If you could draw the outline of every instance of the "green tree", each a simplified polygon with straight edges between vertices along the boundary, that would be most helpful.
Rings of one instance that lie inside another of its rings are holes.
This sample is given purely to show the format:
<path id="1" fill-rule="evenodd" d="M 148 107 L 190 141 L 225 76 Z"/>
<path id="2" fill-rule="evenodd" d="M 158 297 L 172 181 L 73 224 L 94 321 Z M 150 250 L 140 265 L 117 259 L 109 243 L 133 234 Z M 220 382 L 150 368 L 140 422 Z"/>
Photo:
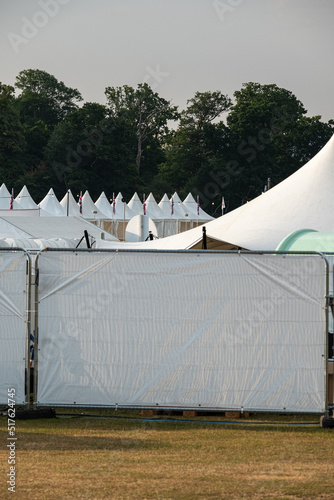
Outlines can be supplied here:
<path id="1" fill-rule="evenodd" d="M 21 91 L 17 101 L 21 115 L 22 120 L 29 125 L 34 125 L 38 121 L 43 121 L 47 127 L 51 129 L 64 119 L 67 114 L 75 110 L 78 102 L 82 101 L 82 97 L 79 91 L 66 86 L 63 82 L 57 80 L 55 77 L 44 71 L 36 69 L 28 69 L 20 72 L 16 79 L 15 87 Z"/>
<path id="2" fill-rule="evenodd" d="M 117 123 L 127 127 L 130 138 L 131 136 L 135 157 L 135 162 L 137 173 L 141 175 L 143 170 L 145 176 L 149 171 L 150 177 L 156 170 L 156 162 L 158 157 L 162 158 L 161 149 L 165 136 L 169 133 L 168 121 L 178 119 L 178 115 L 177 108 L 154 92 L 148 84 L 144 83 L 138 85 L 137 89 L 127 86 L 119 87 L 107 87 L 105 91 L 110 114 Z"/>
<path id="3" fill-rule="evenodd" d="M 216 170 L 223 168 L 226 161 L 226 156 L 225 152 L 227 140 L 228 130 L 220 116 L 231 107 L 231 100 L 219 91 L 214 92 L 197 92 L 193 98 L 187 101 L 188 106 L 181 114 L 180 125 L 171 137 L 166 149 L 166 162 L 159 168 L 159 177 L 168 181 L 172 187 L 183 195 L 190 191 L 200 194 L 201 206 L 209 211 L 221 195 L 221 182 L 217 182 Z"/>
<path id="4" fill-rule="evenodd" d="M 302 103 L 289 91 L 274 84 L 266 85 L 251 82 L 244 85 L 242 89 L 234 93 L 235 102 L 227 118 L 227 123 L 230 133 L 229 159 L 235 164 L 228 187 L 232 209 L 247 201 L 254 198 L 263 191 L 267 178 L 271 178 L 271 185 L 276 184 L 290 175 L 316 153 L 327 141 L 333 132 L 330 124 L 321 123 L 319 117 L 309 118 L 305 117 L 306 111 Z"/>
<path id="5" fill-rule="evenodd" d="M 52 132 L 56 126 L 64 120 L 66 116 L 77 109 L 77 103 L 83 99 L 78 90 L 67 87 L 63 82 L 59 82 L 55 77 L 44 71 L 36 69 L 29 69 L 20 72 L 16 79 L 16 87 L 21 92 L 16 99 L 16 106 L 20 114 L 27 146 L 25 157 L 25 161 L 28 171 L 23 174 L 20 179 L 21 183 L 29 185 L 31 195 L 41 196 L 41 190 L 48 190 L 54 179 L 53 171 L 49 169 L 44 155 L 44 151 L 50 139 Z"/>
<path id="6" fill-rule="evenodd" d="M 8 188 L 17 187 L 18 178 L 25 169 L 25 159 L 26 143 L 23 131 L 23 127 L 21 123 L 19 113 L 15 105 L 14 88 L 10 86 L 0 83 L 0 173 L 1 181 L 6 183 Z"/>
<path id="7" fill-rule="evenodd" d="M 82 107 L 71 113 L 55 128 L 45 151 L 49 172 L 53 179 L 53 184 L 60 193 L 70 189 L 77 193 L 88 189 L 92 197 L 98 197 L 103 190 L 110 195 L 114 192 L 122 191 L 124 195 L 132 194 L 133 188 L 137 182 L 137 175 L 134 162 L 131 156 L 131 148 L 129 148 L 127 130 L 109 116 L 105 106 L 95 103 L 85 103 Z"/>
<path id="8" fill-rule="evenodd" d="M 232 103 L 230 99 L 227 95 L 223 95 L 220 91 L 208 92 L 196 92 L 194 97 L 188 100 L 186 110 L 181 113 L 181 127 L 185 128 L 188 127 L 196 128 L 198 130 L 203 130 L 204 126 L 212 122 L 216 119 L 220 117 L 222 113 L 227 111 L 231 107 Z"/>

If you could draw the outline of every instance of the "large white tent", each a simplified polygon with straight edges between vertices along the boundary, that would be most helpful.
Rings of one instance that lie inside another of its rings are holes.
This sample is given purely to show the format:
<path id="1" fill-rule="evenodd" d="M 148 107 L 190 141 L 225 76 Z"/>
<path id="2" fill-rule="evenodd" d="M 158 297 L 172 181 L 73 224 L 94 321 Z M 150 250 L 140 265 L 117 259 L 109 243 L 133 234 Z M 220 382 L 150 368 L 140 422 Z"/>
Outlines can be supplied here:
<path id="1" fill-rule="evenodd" d="M 233 211 L 205 224 L 207 243 L 207 247 L 213 249 L 236 249 L 241 248 L 251 250 L 275 250 L 281 241 L 289 234 L 300 229 L 308 228 L 323 232 L 334 232 L 334 135 L 326 144 L 311 160 L 289 177 L 271 189 Z M 135 244 L 136 248 L 181 249 L 201 248 L 203 228 L 198 227 L 185 232 L 159 240 Z"/>

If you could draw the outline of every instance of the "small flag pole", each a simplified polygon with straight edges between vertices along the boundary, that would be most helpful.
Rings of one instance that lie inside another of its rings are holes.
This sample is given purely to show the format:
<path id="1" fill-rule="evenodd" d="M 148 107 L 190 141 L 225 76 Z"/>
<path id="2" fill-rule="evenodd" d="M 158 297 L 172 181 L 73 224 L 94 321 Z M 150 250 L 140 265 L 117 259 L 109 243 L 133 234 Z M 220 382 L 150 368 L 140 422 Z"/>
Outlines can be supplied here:
<path id="1" fill-rule="evenodd" d="M 14 192 L 14 189 L 12 188 L 10 200 L 10 210 L 13 210 Z"/>
<path id="2" fill-rule="evenodd" d="M 82 191 L 80 191 L 79 200 L 79 212 L 81 216 L 82 214 Z"/>
<path id="3" fill-rule="evenodd" d="M 224 215 L 225 204 L 224 197 L 222 197 L 222 215 Z"/>

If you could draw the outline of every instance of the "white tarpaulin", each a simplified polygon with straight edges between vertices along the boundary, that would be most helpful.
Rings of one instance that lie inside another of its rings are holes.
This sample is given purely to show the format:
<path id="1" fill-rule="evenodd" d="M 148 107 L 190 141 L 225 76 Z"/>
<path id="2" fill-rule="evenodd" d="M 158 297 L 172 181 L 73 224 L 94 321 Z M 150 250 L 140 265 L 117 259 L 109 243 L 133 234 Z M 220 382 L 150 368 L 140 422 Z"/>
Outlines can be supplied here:
<path id="1" fill-rule="evenodd" d="M 4 251 L 0 251 L 0 326 L 1 338 L 0 361 L 0 404 L 7 404 L 8 400 L 8 390 L 15 389 L 15 405 L 25 404 L 25 367 L 27 326 L 26 321 L 26 279 L 27 257 L 23 252 L 15 251 L 8 252 Z"/>
<path id="2" fill-rule="evenodd" d="M 43 252 L 39 257 L 39 336 L 38 403 L 44 405 L 89 405 L 188 408 L 209 408 L 303 412 L 323 412 L 325 405 L 324 375 L 325 335 L 325 261 L 319 256 L 230 254 L 205 252 L 78 252 Z"/>

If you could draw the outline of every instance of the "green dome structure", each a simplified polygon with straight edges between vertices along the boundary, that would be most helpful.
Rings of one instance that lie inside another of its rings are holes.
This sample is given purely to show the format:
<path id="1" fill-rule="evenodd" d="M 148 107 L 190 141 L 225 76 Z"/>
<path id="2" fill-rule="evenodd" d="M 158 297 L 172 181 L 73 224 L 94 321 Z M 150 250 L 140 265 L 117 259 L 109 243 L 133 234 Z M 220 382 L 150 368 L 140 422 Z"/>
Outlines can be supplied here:
<path id="1" fill-rule="evenodd" d="M 280 251 L 310 251 L 328 253 L 334 252 L 334 232 L 320 232 L 310 229 L 301 229 L 291 233 L 282 240 L 275 250 Z"/>

